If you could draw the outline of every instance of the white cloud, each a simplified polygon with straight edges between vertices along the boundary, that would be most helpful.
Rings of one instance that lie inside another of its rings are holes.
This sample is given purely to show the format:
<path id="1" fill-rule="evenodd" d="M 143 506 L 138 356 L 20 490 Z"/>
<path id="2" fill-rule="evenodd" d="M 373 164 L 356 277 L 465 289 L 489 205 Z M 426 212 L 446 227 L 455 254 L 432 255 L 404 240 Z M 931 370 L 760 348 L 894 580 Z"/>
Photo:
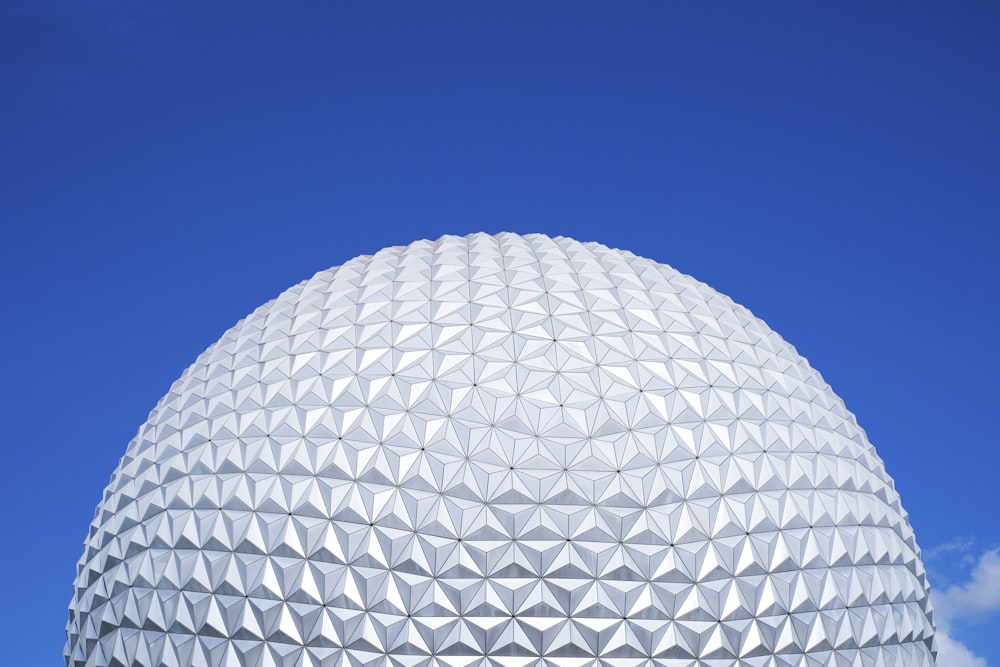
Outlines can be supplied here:
<path id="1" fill-rule="evenodd" d="M 950 586 L 941 591 L 932 591 L 932 597 L 937 627 L 938 667 L 988 667 L 986 660 L 976 655 L 964 645 L 951 637 L 949 632 L 955 621 L 985 615 L 1000 610 L 1000 548 L 984 552 L 975 565 L 967 582 Z M 938 547 L 938 554 L 942 553 L 967 550 L 968 544 L 964 541 Z"/>
<path id="2" fill-rule="evenodd" d="M 938 632 L 936 636 L 938 652 L 937 667 L 988 667 L 986 660 L 974 654 L 962 644 L 952 639 L 944 632 Z"/>
<path id="3" fill-rule="evenodd" d="M 972 572 L 970 581 L 959 585 L 953 585 L 940 592 L 931 593 L 935 611 L 935 617 L 939 626 L 947 630 L 952 622 L 958 619 L 983 615 L 1000 610 L 1000 548 L 983 553 Z"/>

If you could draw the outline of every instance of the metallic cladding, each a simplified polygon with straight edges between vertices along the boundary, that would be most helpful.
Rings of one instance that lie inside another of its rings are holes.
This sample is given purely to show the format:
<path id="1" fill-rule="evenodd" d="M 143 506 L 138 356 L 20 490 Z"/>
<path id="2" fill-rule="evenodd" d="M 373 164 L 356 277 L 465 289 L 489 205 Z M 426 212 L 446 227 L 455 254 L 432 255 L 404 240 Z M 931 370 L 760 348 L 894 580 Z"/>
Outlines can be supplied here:
<path id="1" fill-rule="evenodd" d="M 198 358 L 161 400 L 128 448 L 96 512 L 78 569 L 67 632 L 67 665 L 493 666 L 798 665 L 933 665 L 933 626 L 919 550 L 891 480 L 856 420 L 807 362 L 761 321 L 713 289 L 664 265 L 601 245 L 539 235 L 477 234 L 390 248 L 320 273 L 256 310 Z"/>

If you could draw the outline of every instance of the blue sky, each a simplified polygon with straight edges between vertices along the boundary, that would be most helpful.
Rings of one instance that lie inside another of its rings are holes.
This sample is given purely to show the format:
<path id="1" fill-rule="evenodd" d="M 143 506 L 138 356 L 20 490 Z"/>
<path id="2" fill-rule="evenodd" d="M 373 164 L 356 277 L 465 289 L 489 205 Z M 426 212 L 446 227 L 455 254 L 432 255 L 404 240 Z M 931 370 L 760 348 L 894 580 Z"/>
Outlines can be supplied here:
<path id="1" fill-rule="evenodd" d="M 6 479 L 0 491 L 8 512 L 0 566 L 6 575 L 1 628 L 5 665 L 59 664 L 74 568 L 92 511 L 126 444 L 167 387 L 197 355 L 250 310 L 317 271 L 395 243 L 482 230 L 562 234 L 632 250 L 690 273 L 750 308 L 807 356 L 861 421 L 894 477 L 923 549 L 951 645 L 950 665 L 1000 666 L 1000 554 L 997 347 L 1000 230 L 1000 11 L 994 3 L 393 3 L 148 3 L 9 0 L 0 5 L 0 266 L 5 294 L 3 436 Z"/>

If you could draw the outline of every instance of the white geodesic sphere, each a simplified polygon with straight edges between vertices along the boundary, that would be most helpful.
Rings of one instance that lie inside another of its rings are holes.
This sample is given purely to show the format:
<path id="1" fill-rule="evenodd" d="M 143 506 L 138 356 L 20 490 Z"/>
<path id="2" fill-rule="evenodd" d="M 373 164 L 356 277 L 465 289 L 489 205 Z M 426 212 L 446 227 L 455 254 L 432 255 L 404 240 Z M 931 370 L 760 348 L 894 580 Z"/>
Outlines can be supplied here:
<path id="1" fill-rule="evenodd" d="M 67 665 L 422 666 L 869 665 L 933 665 L 933 624 L 919 551 L 891 480 L 855 419 L 806 361 L 759 319 L 710 288 L 667 266 L 604 246 L 538 235 L 480 234 L 389 248 L 318 274 L 258 309 L 198 358 L 153 410 L 116 469 L 91 526 L 70 604 Z"/>

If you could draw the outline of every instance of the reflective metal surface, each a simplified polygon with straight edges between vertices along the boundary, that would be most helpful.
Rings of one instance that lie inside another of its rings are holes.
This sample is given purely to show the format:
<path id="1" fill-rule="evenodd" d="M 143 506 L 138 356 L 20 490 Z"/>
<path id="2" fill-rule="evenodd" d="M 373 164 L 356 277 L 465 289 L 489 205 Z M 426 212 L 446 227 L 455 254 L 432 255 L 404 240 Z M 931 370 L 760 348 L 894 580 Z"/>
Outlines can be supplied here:
<path id="1" fill-rule="evenodd" d="M 78 570 L 68 628 L 67 665 L 429 665 L 524 667 L 531 665 L 932 665 L 933 633 L 924 572 L 906 515 L 878 456 L 843 404 L 797 352 L 748 311 L 688 276 L 629 253 L 563 238 L 504 234 L 449 237 L 381 251 L 319 274 L 258 309 L 226 334 L 177 380 L 129 445 L 97 511 Z"/>

